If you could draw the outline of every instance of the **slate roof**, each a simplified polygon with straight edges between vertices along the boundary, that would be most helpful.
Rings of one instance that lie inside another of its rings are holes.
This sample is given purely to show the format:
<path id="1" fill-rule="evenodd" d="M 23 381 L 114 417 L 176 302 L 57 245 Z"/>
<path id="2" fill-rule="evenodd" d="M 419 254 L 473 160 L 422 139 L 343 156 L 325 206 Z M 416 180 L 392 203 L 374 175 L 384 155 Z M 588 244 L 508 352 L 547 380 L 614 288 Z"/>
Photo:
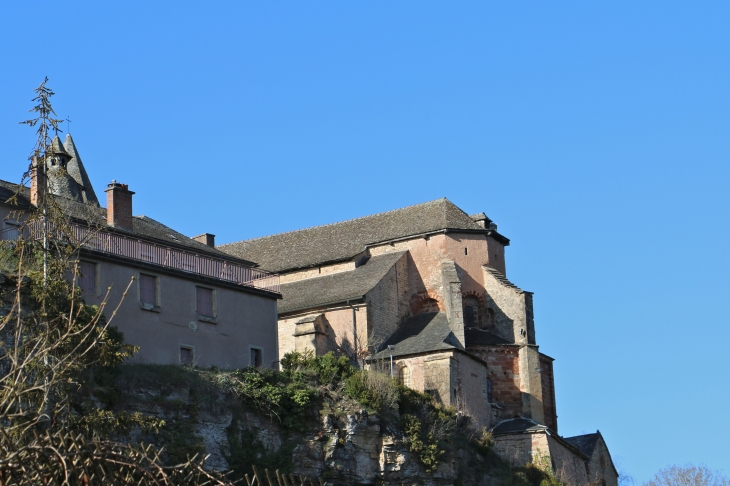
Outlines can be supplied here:
<path id="1" fill-rule="evenodd" d="M 64 148 L 72 158 L 67 165 L 67 169 L 69 174 L 79 185 L 81 189 L 81 194 L 84 202 L 98 206 L 100 205 L 92 185 L 77 150 L 74 142 L 70 134 L 67 134 L 64 142 Z"/>
<path id="2" fill-rule="evenodd" d="M 516 433 L 547 430 L 547 426 L 541 425 L 530 419 L 522 418 L 515 418 L 500 422 L 492 431 L 493 435 L 511 434 Z"/>
<path id="3" fill-rule="evenodd" d="M 332 224 L 231 243 L 219 246 L 221 250 L 235 256 L 257 262 L 266 270 L 278 272 L 310 267 L 326 263 L 351 259 L 365 250 L 368 245 L 445 229 L 485 232 L 508 244 L 509 240 L 495 232 L 482 227 L 463 211 L 447 199 L 443 198 L 437 200 L 386 212 Z"/>
<path id="4" fill-rule="evenodd" d="M 406 252 L 392 252 L 370 258 L 365 264 L 349 271 L 282 284 L 281 289 L 282 299 L 279 303 L 278 309 L 280 313 L 284 313 L 313 308 L 331 304 L 360 299 L 377 284 Z"/>
<path id="5" fill-rule="evenodd" d="M 14 196 L 17 190 L 17 184 L 13 184 L 6 181 L 0 180 L 0 203 L 7 204 L 8 199 Z M 26 190 L 19 193 L 17 199 L 17 205 L 21 208 L 26 208 L 30 207 L 29 192 L 26 187 Z"/>
<path id="6" fill-rule="evenodd" d="M 391 353 L 395 357 L 433 351 L 459 349 L 450 328 L 446 314 L 442 312 L 434 312 L 415 316 L 400 325 L 397 331 L 386 340 L 380 347 L 381 351 L 377 352 L 372 358 L 377 359 L 390 358 L 391 352 L 386 346 L 394 345 L 395 349 Z"/>
<path id="7" fill-rule="evenodd" d="M 476 328 L 465 328 L 465 336 L 466 346 L 477 345 L 495 345 L 514 344 L 513 342 L 506 340 L 488 331 Z"/>
<path id="8" fill-rule="evenodd" d="M 564 440 L 580 450 L 589 457 L 592 457 L 593 452 L 600 436 L 599 433 L 594 433 L 592 434 L 588 434 L 571 437 L 564 438 Z"/>
<path id="9" fill-rule="evenodd" d="M 106 220 L 106 209 L 90 204 L 80 202 L 62 197 L 55 197 L 54 200 L 59 206 L 65 215 L 77 221 L 92 225 L 104 230 L 155 240 L 163 244 L 208 254 L 223 259 L 234 260 L 239 263 L 255 265 L 251 262 L 235 258 L 228 254 L 187 237 L 157 221 L 146 216 L 133 216 L 133 231 L 108 227 Z M 0 180 L 0 203 L 5 203 L 9 197 L 14 195 L 19 185 Z M 18 201 L 22 207 L 26 208 L 30 206 L 30 191 L 28 187 L 23 186 L 20 191 Z"/>

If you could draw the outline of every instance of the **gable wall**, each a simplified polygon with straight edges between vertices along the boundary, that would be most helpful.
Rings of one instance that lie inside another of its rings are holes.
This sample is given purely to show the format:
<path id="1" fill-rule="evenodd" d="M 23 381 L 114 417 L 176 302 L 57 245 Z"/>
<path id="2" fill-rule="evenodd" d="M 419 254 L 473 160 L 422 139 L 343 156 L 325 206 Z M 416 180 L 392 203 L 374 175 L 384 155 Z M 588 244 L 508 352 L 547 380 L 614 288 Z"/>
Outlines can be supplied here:
<path id="1" fill-rule="evenodd" d="M 367 347 L 376 348 L 395 332 L 399 324 L 409 315 L 408 298 L 409 291 L 408 282 L 408 257 L 404 254 L 378 283 L 375 287 L 368 292 L 365 298 L 368 308 L 367 319 L 369 342 L 363 342 L 361 348 Z"/>
<path id="2" fill-rule="evenodd" d="M 618 486 L 618 477 L 614 468 L 610 454 L 605 443 L 600 436 L 597 441 L 591 458 L 589 462 L 588 472 L 590 480 L 601 479 L 605 481 L 606 486 Z M 601 457 L 603 457 L 603 467 L 601 467 Z"/>

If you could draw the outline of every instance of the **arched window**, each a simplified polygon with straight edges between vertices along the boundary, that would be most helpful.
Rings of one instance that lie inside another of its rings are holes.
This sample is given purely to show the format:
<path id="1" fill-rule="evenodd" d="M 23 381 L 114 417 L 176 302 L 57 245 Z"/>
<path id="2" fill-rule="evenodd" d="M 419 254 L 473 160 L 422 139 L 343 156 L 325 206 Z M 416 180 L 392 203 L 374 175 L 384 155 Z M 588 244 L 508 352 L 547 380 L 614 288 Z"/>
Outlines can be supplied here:
<path id="1" fill-rule="evenodd" d="M 464 324 L 467 328 L 479 326 L 479 302 L 474 296 L 469 296 L 463 299 L 463 310 Z"/>
<path id="2" fill-rule="evenodd" d="M 465 327 L 470 328 L 475 326 L 474 311 L 474 309 L 470 306 L 466 306 L 464 309 L 464 323 Z"/>
<path id="3" fill-rule="evenodd" d="M 406 366 L 404 366 L 400 368 L 399 373 L 399 380 L 402 385 L 410 388 L 411 378 L 411 374 L 410 369 Z"/>

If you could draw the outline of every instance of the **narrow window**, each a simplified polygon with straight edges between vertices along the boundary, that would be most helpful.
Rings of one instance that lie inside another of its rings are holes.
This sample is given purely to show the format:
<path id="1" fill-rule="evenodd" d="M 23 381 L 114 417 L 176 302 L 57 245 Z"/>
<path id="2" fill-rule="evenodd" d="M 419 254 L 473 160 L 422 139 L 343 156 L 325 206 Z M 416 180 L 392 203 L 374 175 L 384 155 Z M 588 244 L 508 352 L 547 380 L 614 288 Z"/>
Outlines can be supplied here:
<path id="1" fill-rule="evenodd" d="M 465 327 L 470 328 L 475 326 L 475 320 L 474 311 L 473 307 L 467 305 L 464 309 L 464 323 Z"/>
<path id="2" fill-rule="evenodd" d="M 78 280 L 78 285 L 83 291 L 90 292 L 94 292 L 96 289 L 96 263 L 83 260 L 79 262 L 78 273 L 79 271 Z"/>
<path id="3" fill-rule="evenodd" d="M 486 381 L 487 387 L 487 398 L 489 403 L 492 403 L 493 399 L 493 389 L 492 380 L 488 377 Z"/>
<path id="4" fill-rule="evenodd" d="M 194 355 L 193 349 L 189 347 L 181 346 L 180 349 L 180 365 L 193 365 Z"/>
<path id="5" fill-rule="evenodd" d="M 399 375 L 399 380 L 402 385 L 406 387 L 410 387 L 411 379 L 411 373 L 410 369 L 406 366 L 404 366 L 400 368 Z"/>
<path id="6" fill-rule="evenodd" d="M 250 366 L 255 367 L 260 367 L 262 364 L 262 349 L 258 348 L 252 348 L 254 347 L 250 348 Z"/>
<path id="7" fill-rule="evenodd" d="M 205 288 L 201 287 L 196 287 L 197 313 L 202 316 L 210 317 L 214 317 L 213 295 L 214 293 L 212 289 Z"/>
<path id="8" fill-rule="evenodd" d="M 468 251 L 466 247 L 464 249 L 464 255 L 468 255 Z"/>
<path id="9" fill-rule="evenodd" d="M 140 274 L 140 302 L 147 305 L 156 306 L 157 304 L 157 279 L 155 276 L 144 274 Z"/>

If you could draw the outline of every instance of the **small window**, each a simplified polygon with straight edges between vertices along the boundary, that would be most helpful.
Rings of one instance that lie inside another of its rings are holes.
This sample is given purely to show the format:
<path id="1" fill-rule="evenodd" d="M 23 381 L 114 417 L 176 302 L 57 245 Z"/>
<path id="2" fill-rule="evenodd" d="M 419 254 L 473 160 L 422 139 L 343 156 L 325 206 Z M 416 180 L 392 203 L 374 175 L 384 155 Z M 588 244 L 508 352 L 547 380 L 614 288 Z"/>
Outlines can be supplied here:
<path id="1" fill-rule="evenodd" d="M 140 293 L 140 302 L 146 305 L 153 306 L 157 306 L 157 277 L 145 274 L 140 274 L 140 281 L 139 285 Z"/>
<path id="2" fill-rule="evenodd" d="M 0 240 L 17 240 L 20 235 L 20 224 L 16 222 L 5 220 L 5 227 L 0 236 Z"/>
<path id="3" fill-rule="evenodd" d="M 406 366 L 404 366 L 400 368 L 399 373 L 399 380 L 402 385 L 406 387 L 410 387 L 411 381 L 411 372 L 409 368 Z"/>
<path id="4" fill-rule="evenodd" d="M 261 367 L 263 360 L 263 351 L 261 348 L 257 348 L 251 347 L 250 350 L 250 366 L 255 367 Z"/>
<path id="5" fill-rule="evenodd" d="M 465 327 L 470 328 L 475 326 L 474 309 L 470 306 L 466 306 L 464 309 L 464 323 Z"/>
<path id="6" fill-rule="evenodd" d="M 486 379 L 487 391 L 487 398 L 489 403 L 493 403 L 493 389 L 492 380 L 489 378 Z"/>
<path id="7" fill-rule="evenodd" d="M 192 365 L 194 361 L 194 350 L 190 347 L 184 346 L 180 346 L 180 365 Z"/>
<path id="8" fill-rule="evenodd" d="M 78 273 L 78 285 L 83 291 L 90 292 L 95 292 L 96 288 L 96 263 L 83 260 L 79 262 Z"/>
<path id="9" fill-rule="evenodd" d="M 214 290 L 202 287 L 196 287 L 196 291 L 197 313 L 202 316 L 210 317 L 214 317 L 214 306 L 213 302 L 214 294 Z"/>

